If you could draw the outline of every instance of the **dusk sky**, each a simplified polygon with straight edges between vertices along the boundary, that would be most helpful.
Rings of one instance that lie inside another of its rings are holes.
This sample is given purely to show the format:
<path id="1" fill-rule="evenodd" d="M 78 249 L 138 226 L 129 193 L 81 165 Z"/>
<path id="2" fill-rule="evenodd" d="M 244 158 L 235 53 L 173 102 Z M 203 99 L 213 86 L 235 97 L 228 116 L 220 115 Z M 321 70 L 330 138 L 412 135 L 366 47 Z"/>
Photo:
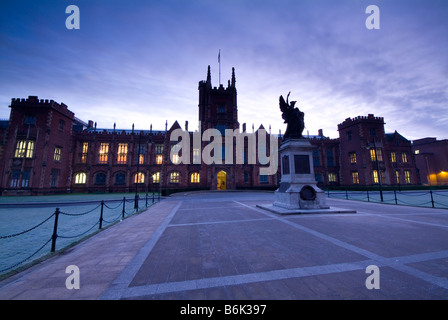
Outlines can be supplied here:
<path id="1" fill-rule="evenodd" d="M 31 95 L 64 103 L 83 121 L 94 120 L 100 128 L 130 129 L 135 122 L 135 129 L 164 130 L 166 120 L 169 127 L 177 120 L 182 127 L 187 119 L 190 131 L 198 127 L 198 82 L 206 79 L 207 65 L 211 66 L 213 87 L 219 85 L 218 53 L 221 49 L 221 81 L 226 87 L 235 66 L 240 124 L 247 123 L 248 128 L 271 125 L 272 133 L 285 130 L 278 104 L 279 95 L 289 96 L 305 114 L 305 132 L 314 135 L 321 129 L 331 138 L 338 138 L 337 125 L 346 119 L 371 114 L 384 117 L 386 132 L 397 131 L 410 140 L 426 137 L 448 138 L 448 0 L 442 0 L 209 0 L 52 0 L 0 0 L 0 118 L 9 119 L 11 98 L 26 98 Z M 65 12 L 68 5 L 77 5 L 80 11 L 80 29 L 67 30 L 65 21 L 70 15 Z M 378 5 L 380 29 L 367 30 L 365 22 L 370 15 L 365 12 L 368 5 Z"/>

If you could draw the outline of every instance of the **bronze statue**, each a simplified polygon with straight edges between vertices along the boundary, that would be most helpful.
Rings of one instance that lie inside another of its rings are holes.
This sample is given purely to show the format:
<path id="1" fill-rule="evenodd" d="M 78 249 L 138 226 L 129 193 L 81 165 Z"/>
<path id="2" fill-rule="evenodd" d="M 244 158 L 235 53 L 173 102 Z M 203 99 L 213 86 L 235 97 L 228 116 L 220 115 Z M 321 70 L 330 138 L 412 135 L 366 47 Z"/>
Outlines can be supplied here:
<path id="1" fill-rule="evenodd" d="M 302 133 L 305 127 L 304 122 L 304 112 L 301 112 L 295 105 L 296 101 L 291 101 L 289 105 L 288 101 L 290 93 L 290 91 L 287 96 L 286 103 L 282 95 L 279 99 L 280 110 L 282 111 L 282 118 L 284 119 L 284 123 L 287 123 L 287 127 L 283 139 L 283 141 L 290 139 L 299 139 L 303 138 Z"/>

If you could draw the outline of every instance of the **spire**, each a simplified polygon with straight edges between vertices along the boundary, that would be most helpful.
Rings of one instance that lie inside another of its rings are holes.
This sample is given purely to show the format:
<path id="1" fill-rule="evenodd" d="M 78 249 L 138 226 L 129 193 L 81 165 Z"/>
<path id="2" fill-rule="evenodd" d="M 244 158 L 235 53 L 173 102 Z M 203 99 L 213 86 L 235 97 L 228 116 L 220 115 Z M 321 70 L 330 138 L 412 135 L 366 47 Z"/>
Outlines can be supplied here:
<path id="1" fill-rule="evenodd" d="M 231 85 L 234 89 L 236 85 L 234 84 L 236 84 L 235 69 L 236 68 L 232 67 L 232 74 Z"/>
<path id="2" fill-rule="evenodd" d="M 207 75 L 207 79 L 206 83 L 207 81 L 207 86 L 210 87 L 211 87 L 211 77 L 210 64 L 208 67 Z"/>

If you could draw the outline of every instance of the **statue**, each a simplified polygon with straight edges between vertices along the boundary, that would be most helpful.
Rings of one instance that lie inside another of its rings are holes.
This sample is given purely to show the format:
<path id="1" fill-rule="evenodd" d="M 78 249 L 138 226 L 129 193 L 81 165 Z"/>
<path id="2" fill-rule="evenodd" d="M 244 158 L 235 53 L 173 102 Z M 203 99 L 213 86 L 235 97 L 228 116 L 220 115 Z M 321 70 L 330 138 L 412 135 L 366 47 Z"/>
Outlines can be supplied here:
<path id="1" fill-rule="evenodd" d="M 296 101 L 291 101 L 289 105 L 288 101 L 290 93 L 290 91 L 287 96 L 286 103 L 282 95 L 280 96 L 279 101 L 280 110 L 282 111 L 282 118 L 284 119 L 284 123 L 287 123 L 287 128 L 283 137 L 283 141 L 290 139 L 299 139 L 303 138 L 302 133 L 305 127 L 304 120 L 304 112 L 301 112 L 295 105 Z"/>

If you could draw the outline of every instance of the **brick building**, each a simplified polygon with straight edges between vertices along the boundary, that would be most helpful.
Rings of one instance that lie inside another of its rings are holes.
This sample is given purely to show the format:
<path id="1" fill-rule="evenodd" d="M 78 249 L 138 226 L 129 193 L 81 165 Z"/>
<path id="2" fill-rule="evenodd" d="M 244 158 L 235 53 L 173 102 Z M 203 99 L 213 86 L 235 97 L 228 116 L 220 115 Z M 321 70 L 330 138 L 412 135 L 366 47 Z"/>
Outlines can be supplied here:
<path id="1" fill-rule="evenodd" d="M 340 140 L 339 146 L 340 150 L 340 184 L 345 186 L 354 185 L 388 185 L 395 186 L 420 183 L 411 146 L 411 142 L 397 132 L 386 134 L 384 130 L 384 119 L 381 117 L 376 117 L 371 113 L 367 117 L 361 116 L 354 118 L 348 118 L 338 125 Z"/>
<path id="2" fill-rule="evenodd" d="M 438 140 L 435 138 L 424 138 L 422 139 L 414 140 L 412 146 L 418 169 L 420 178 L 422 184 L 434 186 L 435 185 L 448 185 L 448 139 Z"/>
<path id="3" fill-rule="evenodd" d="M 238 116 L 236 81 L 234 68 L 226 87 L 221 84 L 213 88 L 209 66 L 206 81 L 200 81 L 198 87 L 199 94 L 198 113 L 199 126 L 191 132 L 186 121 L 183 129 L 177 121 L 169 128 L 166 122 L 164 130 L 142 130 L 109 128 L 101 129 L 92 121 L 85 122 L 75 117 L 65 104 L 41 99 L 32 95 L 26 99 L 11 99 L 10 119 L 0 121 L 0 172 L 2 177 L 0 187 L 3 195 L 18 194 L 39 194 L 61 192 L 122 192 L 149 191 L 211 189 L 215 190 L 255 188 L 275 189 L 280 181 L 278 158 L 274 174 L 261 174 L 263 169 L 273 164 L 259 160 L 272 155 L 271 142 L 281 143 L 281 135 L 266 134 L 265 148 L 253 148 L 249 141 L 257 141 L 266 131 L 262 125 L 253 133 L 246 132 L 246 124 L 239 125 Z M 369 115 L 347 119 L 338 125 L 339 139 L 328 139 L 320 129 L 318 135 L 310 137 L 311 144 L 315 146 L 313 157 L 315 176 L 320 186 L 387 185 L 419 184 L 420 182 L 411 143 L 397 132 L 385 134 L 383 118 Z M 241 146 L 234 138 L 228 144 L 223 134 L 229 129 L 244 136 Z M 212 128 L 217 138 L 204 137 Z M 212 139 L 216 143 L 220 142 L 219 147 L 210 148 Z M 214 159 L 211 163 L 204 160 L 204 154 Z M 179 139 L 173 139 L 173 133 L 180 133 Z"/>

